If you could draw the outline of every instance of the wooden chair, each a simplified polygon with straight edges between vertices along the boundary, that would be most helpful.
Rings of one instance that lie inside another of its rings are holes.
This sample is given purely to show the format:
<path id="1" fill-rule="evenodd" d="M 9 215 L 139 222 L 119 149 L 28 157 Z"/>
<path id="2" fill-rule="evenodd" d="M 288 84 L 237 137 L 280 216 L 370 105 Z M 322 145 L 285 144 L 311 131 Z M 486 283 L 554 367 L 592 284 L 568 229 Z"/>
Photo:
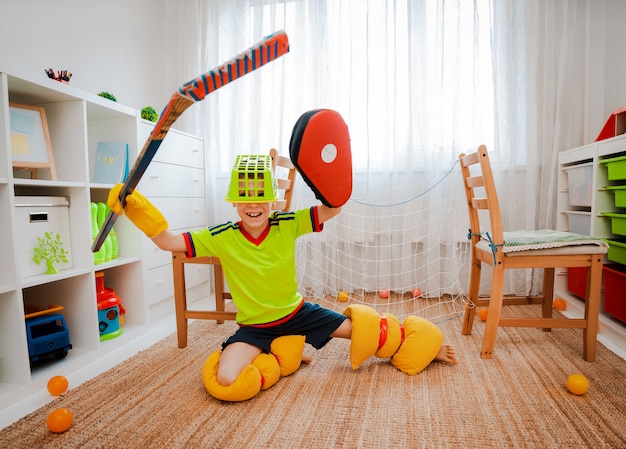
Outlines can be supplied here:
<path id="1" fill-rule="evenodd" d="M 599 239 L 587 238 L 584 244 L 567 244 L 562 241 L 581 237 L 570 233 L 558 243 L 553 242 L 547 245 L 530 244 L 523 251 L 513 251 L 512 241 L 538 242 L 546 239 L 546 231 L 533 231 L 535 238 L 527 231 L 504 232 L 497 195 L 488 153 L 485 146 L 480 146 L 476 152 L 459 156 L 469 212 L 471 248 L 471 270 L 468 296 L 470 301 L 465 310 L 462 332 L 465 336 L 471 334 L 475 313 L 478 306 L 489 306 L 481 352 L 481 358 L 491 358 L 494 350 L 497 328 L 506 326 L 543 328 L 546 332 L 553 328 L 583 328 L 583 358 L 590 362 L 595 360 L 603 256 L 607 251 L 606 244 Z M 588 274 L 587 293 L 583 318 L 552 318 L 555 271 L 556 267 L 587 267 Z M 506 269 L 543 269 L 543 295 L 526 297 L 504 296 L 504 275 Z M 501 317 L 502 304 L 509 305 L 541 304 L 541 317 Z M 489 298 L 479 297 L 482 264 L 490 265 L 492 272 L 492 284 Z M 488 210 L 489 229 L 481 228 L 480 209 Z M 559 245 L 569 245 L 542 249 L 537 248 Z"/>
<path id="2" fill-rule="evenodd" d="M 225 287 L 223 271 L 219 258 L 215 257 L 187 257 L 185 252 L 172 252 L 172 259 L 176 321 L 177 327 L 178 345 L 180 349 L 187 346 L 188 319 L 202 319 L 215 320 L 220 324 L 227 320 L 234 320 L 237 312 L 225 310 L 226 300 L 232 299 L 230 292 L 226 291 Z M 189 310 L 187 306 L 184 264 L 212 264 L 214 269 L 215 310 L 210 311 L 202 310 Z M 277 149 L 271 149 L 270 154 L 278 186 L 280 198 L 272 204 L 272 210 L 288 211 L 290 207 L 297 170 L 289 158 L 278 154 Z"/>

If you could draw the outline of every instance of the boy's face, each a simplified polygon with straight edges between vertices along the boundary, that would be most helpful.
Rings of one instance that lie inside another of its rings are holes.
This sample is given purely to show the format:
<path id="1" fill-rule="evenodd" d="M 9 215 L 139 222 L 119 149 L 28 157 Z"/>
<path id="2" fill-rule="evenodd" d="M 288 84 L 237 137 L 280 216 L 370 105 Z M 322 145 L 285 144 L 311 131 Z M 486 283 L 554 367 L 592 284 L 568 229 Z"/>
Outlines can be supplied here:
<path id="1" fill-rule="evenodd" d="M 237 210 L 237 214 L 241 219 L 245 227 L 249 232 L 255 229 L 264 230 L 267 225 L 270 212 L 271 203 L 267 202 L 262 203 L 233 203 Z"/>

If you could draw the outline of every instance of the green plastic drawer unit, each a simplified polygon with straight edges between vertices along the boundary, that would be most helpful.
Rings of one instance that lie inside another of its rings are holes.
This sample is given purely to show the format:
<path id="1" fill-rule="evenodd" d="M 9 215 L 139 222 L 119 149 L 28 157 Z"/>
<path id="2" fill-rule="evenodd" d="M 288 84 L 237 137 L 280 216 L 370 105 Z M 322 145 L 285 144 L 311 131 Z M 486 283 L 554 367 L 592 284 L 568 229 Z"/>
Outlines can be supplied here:
<path id="1" fill-rule="evenodd" d="M 626 264 L 626 239 L 605 239 L 609 245 L 607 256 L 608 260 L 622 264 Z"/>
<path id="2" fill-rule="evenodd" d="M 615 198 L 615 206 L 621 208 L 626 208 L 626 185 L 617 185 L 615 186 L 607 186 L 607 190 L 614 192 Z"/>
<path id="3" fill-rule="evenodd" d="M 600 159 L 600 163 L 606 164 L 608 171 L 608 180 L 612 181 L 617 180 L 626 180 L 626 156 L 617 157 L 601 160 Z"/>
<path id="4" fill-rule="evenodd" d="M 626 236 L 626 214 L 610 213 L 606 212 L 602 215 L 611 219 L 611 225 L 612 233 L 617 235 Z"/>

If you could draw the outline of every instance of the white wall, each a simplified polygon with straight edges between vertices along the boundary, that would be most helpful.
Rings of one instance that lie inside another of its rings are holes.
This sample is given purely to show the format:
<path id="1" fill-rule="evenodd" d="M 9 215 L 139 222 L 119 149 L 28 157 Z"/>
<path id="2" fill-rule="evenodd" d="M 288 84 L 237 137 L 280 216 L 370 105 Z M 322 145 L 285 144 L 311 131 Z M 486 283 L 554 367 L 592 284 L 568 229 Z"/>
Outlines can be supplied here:
<path id="1" fill-rule="evenodd" d="M 620 107 L 626 106 L 626 60 L 623 49 L 626 38 L 626 1 L 620 0 L 589 0 L 590 10 L 589 29 L 589 56 L 588 77 L 589 81 L 588 90 L 587 138 L 584 144 L 594 141 L 609 116 L 610 112 Z"/>
<path id="2" fill-rule="evenodd" d="M 172 67 L 182 62 L 176 46 L 184 42 L 182 35 L 186 31 L 175 28 L 175 18 L 165 17 L 165 3 L 171 0 L 59 0 L 55 1 L 33 0 L 0 0 L 0 71 L 45 77 L 44 68 L 67 69 L 74 73 L 71 82 L 72 86 L 94 93 L 108 91 L 116 95 L 120 103 L 137 108 L 151 104 L 159 113 L 176 87 L 189 79 L 175 80 L 170 73 Z M 626 40 L 626 0 L 587 0 L 590 11 L 588 48 L 580 50 L 588 53 L 589 66 L 580 68 L 588 74 L 587 117 L 585 129 L 586 143 L 594 140 L 611 111 L 626 104 L 626 60 L 623 56 L 623 44 Z"/>
<path id="3" fill-rule="evenodd" d="M 104 1 L 82 0 L 0 0 L 0 70 L 19 75 L 48 78 L 43 69 L 50 68 L 55 70 L 66 69 L 73 73 L 70 84 L 82 90 L 94 93 L 107 91 L 115 95 L 120 103 L 139 109 L 151 104 L 159 113 L 171 95 L 166 92 L 164 83 L 167 67 L 165 55 L 159 51 L 165 39 L 162 32 L 164 25 L 164 0 L 108 0 Z"/>

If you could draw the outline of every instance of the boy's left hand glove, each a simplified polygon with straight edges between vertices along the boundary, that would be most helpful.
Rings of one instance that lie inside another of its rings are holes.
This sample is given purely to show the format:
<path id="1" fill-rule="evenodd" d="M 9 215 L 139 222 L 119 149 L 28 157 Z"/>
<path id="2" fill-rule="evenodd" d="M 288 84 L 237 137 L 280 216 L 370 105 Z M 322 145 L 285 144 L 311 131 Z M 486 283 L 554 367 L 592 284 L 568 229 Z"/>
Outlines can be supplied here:
<path id="1" fill-rule="evenodd" d="M 305 181 L 314 192 L 317 198 L 328 207 L 340 207 L 348 201 L 352 192 L 352 165 L 350 139 L 348 127 L 339 113 L 329 109 L 318 109 L 304 113 L 297 121 L 292 132 L 289 148 L 291 160 Z"/>
<path id="2" fill-rule="evenodd" d="M 160 211 L 147 199 L 137 190 L 134 190 L 132 194 L 126 196 L 126 203 L 123 209 L 119 197 L 120 192 L 123 186 L 122 184 L 117 184 L 109 192 L 107 203 L 111 210 L 118 215 L 125 213 L 128 218 L 142 231 L 150 238 L 154 238 L 169 228 L 169 224 Z"/>

